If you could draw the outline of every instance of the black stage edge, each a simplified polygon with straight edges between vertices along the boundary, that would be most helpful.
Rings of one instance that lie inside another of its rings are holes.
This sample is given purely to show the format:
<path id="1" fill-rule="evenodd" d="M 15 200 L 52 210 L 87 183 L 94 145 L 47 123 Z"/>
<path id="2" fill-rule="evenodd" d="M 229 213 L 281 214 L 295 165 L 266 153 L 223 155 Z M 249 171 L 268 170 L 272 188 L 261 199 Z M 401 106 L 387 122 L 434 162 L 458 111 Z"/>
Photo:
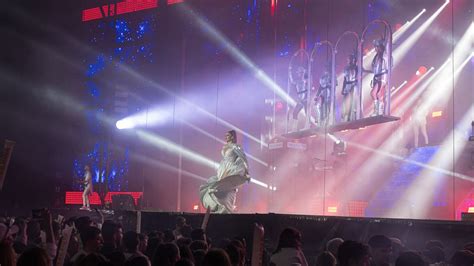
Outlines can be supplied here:
<path id="1" fill-rule="evenodd" d="M 399 117 L 380 115 L 382 116 L 374 116 L 368 117 L 353 121 L 345 122 L 338 123 L 332 126 L 324 127 L 316 127 L 302 130 L 281 135 L 284 137 L 292 139 L 299 139 L 321 134 L 338 132 L 340 131 L 358 129 L 374 125 L 379 124 L 396 121 L 400 119 Z"/>
<path id="2" fill-rule="evenodd" d="M 250 255 L 253 226 L 257 222 L 265 227 L 265 241 L 267 249 L 272 252 L 276 246 L 279 234 L 284 228 L 289 226 L 297 228 L 302 232 L 304 252 L 312 263 L 317 253 L 324 249 L 324 245 L 330 238 L 339 237 L 348 240 L 367 242 L 368 238 L 376 234 L 381 234 L 401 239 L 408 249 L 422 250 L 426 241 L 434 239 L 441 240 L 447 247 L 446 254 L 451 256 L 456 249 L 461 249 L 465 243 L 474 240 L 474 228 L 472 222 L 450 221 L 396 219 L 323 216 L 271 214 L 212 214 L 209 221 L 207 233 L 217 247 L 224 238 L 245 237 L 249 246 L 248 254 Z M 142 232 L 147 232 L 155 230 L 173 229 L 177 216 L 184 216 L 192 227 L 197 228 L 201 226 L 205 214 L 189 213 L 176 213 L 140 211 Z M 136 220 L 137 212 L 127 212 L 131 217 L 124 219 L 128 221 Z"/>

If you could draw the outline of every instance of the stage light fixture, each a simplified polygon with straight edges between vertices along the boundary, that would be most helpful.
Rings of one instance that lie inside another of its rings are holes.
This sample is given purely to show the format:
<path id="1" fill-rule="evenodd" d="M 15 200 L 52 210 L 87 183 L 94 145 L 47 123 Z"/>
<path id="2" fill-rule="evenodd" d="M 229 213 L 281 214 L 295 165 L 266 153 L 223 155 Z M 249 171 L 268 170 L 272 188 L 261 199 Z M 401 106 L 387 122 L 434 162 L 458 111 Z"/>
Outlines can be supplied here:
<path id="1" fill-rule="evenodd" d="M 431 118 L 435 118 L 440 117 L 444 114 L 443 113 L 442 111 L 433 111 L 431 116 L 433 117 Z"/>
<path id="2" fill-rule="evenodd" d="M 273 117 L 269 116 L 265 116 L 265 121 L 269 123 L 272 123 L 273 121 Z"/>
<path id="3" fill-rule="evenodd" d="M 274 104 L 274 99 L 266 99 L 264 100 L 265 104 L 267 104 L 271 106 L 275 105 Z"/>
<path id="4" fill-rule="evenodd" d="M 346 143 L 343 141 L 338 142 L 340 143 L 334 143 L 333 146 L 333 155 L 337 156 L 341 156 L 346 155 Z"/>

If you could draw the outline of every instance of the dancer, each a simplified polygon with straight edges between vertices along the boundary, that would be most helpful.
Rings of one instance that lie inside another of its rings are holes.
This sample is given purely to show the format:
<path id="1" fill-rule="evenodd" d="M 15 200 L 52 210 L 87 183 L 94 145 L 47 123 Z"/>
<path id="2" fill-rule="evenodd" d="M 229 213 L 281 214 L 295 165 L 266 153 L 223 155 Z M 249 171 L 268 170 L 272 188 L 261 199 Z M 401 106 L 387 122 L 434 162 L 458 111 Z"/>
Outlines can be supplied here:
<path id="1" fill-rule="evenodd" d="M 367 72 L 373 73 L 373 78 L 371 82 L 371 96 L 374 102 L 374 110 L 372 116 L 383 115 L 384 113 L 384 95 L 387 84 L 387 78 L 388 74 L 387 63 L 385 59 L 385 41 L 382 37 L 382 39 L 374 40 L 373 43 L 375 50 L 376 54 L 372 61 L 372 70 Z"/>
<path id="2" fill-rule="evenodd" d="M 298 120 L 298 116 L 302 109 L 307 113 L 307 101 L 308 95 L 307 80 L 307 76 L 306 69 L 299 65 L 294 76 L 290 68 L 289 78 L 291 83 L 295 85 L 297 96 L 297 103 L 293 110 L 292 116 L 293 118 L 293 124 L 291 131 L 297 131 Z"/>
<path id="3" fill-rule="evenodd" d="M 92 195 L 93 191 L 92 175 L 90 169 L 90 168 L 87 164 L 84 169 L 85 170 L 84 177 L 83 186 L 84 184 L 84 190 L 82 195 L 83 201 L 83 206 L 79 209 L 84 210 L 91 210 L 90 208 L 90 204 L 89 199 L 88 197 Z"/>
<path id="4" fill-rule="evenodd" d="M 412 114 L 412 118 L 414 134 L 414 147 L 417 148 L 419 147 L 419 132 L 421 131 L 424 141 L 425 146 L 429 144 L 429 141 L 427 131 L 427 122 L 426 117 L 428 113 L 427 107 L 423 105 L 424 100 L 422 95 L 422 97 L 418 98 L 417 102 Z"/>
<path id="5" fill-rule="evenodd" d="M 357 87 L 357 77 L 358 71 L 356 55 L 351 53 L 348 57 L 347 65 L 344 70 L 344 79 L 342 88 L 343 102 L 343 113 L 342 118 L 344 122 L 353 120 L 356 118 L 356 114 L 354 98 L 354 94 Z"/>
<path id="6" fill-rule="evenodd" d="M 319 117 L 318 122 L 319 126 L 323 126 L 328 124 L 328 119 L 330 111 L 331 99 L 331 89 L 332 85 L 331 84 L 332 79 L 329 69 L 330 65 L 329 63 L 319 80 L 320 85 L 317 92 L 315 100 L 317 103 L 317 108 L 319 112 Z"/>
<path id="7" fill-rule="evenodd" d="M 241 146 L 237 144 L 237 138 L 235 130 L 231 130 L 226 133 L 226 142 L 221 151 L 223 158 L 221 161 L 217 170 L 217 175 L 210 177 L 206 183 L 200 187 L 200 198 L 202 203 L 205 208 L 210 208 L 211 212 L 218 213 L 232 213 L 235 208 L 236 195 L 239 187 L 246 182 L 250 181 L 247 158 Z"/>

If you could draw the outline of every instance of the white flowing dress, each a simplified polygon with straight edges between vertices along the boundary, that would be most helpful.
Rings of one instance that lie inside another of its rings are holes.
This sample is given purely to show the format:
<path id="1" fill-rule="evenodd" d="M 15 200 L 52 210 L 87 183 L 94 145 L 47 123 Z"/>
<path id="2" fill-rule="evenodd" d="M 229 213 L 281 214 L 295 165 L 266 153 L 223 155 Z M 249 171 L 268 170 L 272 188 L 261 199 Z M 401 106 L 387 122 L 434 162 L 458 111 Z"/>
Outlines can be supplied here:
<path id="1" fill-rule="evenodd" d="M 209 178 L 206 183 L 200 187 L 200 198 L 202 203 L 205 208 L 210 208 L 213 213 L 232 213 L 235 208 L 235 203 L 237 191 L 237 188 L 249 180 L 248 171 L 248 164 L 246 156 L 242 148 L 237 144 L 233 143 L 229 143 L 223 146 L 221 153 L 223 157 L 217 170 L 217 175 Z"/>

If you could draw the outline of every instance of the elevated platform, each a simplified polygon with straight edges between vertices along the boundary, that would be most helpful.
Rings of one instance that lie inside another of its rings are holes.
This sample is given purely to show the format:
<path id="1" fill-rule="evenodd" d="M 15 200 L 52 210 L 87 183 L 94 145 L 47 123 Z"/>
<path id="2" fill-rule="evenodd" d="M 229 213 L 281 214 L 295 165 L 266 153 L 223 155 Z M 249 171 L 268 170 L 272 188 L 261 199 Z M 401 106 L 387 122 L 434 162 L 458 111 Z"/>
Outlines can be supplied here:
<path id="1" fill-rule="evenodd" d="M 281 135 L 284 137 L 294 139 L 299 139 L 309 137 L 320 134 L 331 133 L 362 128 L 378 124 L 386 123 L 396 121 L 400 119 L 399 117 L 380 115 L 382 116 L 373 116 L 364 118 L 357 120 L 346 122 L 342 122 L 331 126 L 325 127 L 316 127 L 302 130 Z"/>

